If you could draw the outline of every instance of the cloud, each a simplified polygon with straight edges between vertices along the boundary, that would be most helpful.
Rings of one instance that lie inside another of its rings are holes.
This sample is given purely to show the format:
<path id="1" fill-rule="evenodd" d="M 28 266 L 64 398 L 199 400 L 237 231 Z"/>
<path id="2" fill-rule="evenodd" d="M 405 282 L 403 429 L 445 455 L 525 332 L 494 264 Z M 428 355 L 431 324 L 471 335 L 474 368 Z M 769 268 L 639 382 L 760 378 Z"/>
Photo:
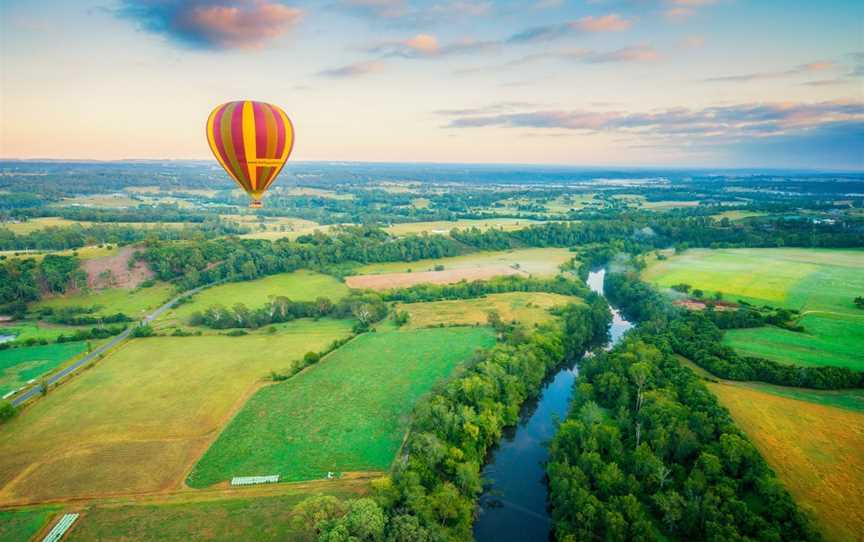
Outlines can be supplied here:
<path id="1" fill-rule="evenodd" d="M 368 48 L 368 52 L 394 57 L 411 58 L 428 58 L 470 53 L 496 48 L 500 46 L 500 42 L 494 41 L 479 41 L 468 38 L 442 45 L 434 35 L 426 34 L 418 34 L 410 38 L 399 41 L 381 43 Z"/>
<path id="2" fill-rule="evenodd" d="M 695 49 L 702 48 L 705 43 L 704 37 L 700 36 L 689 36 L 680 41 L 680 46 L 685 49 Z"/>
<path id="3" fill-rule="evenodd" d="M 511 43 L 526 43 L 552 40 L 569 35 L 589 33 L 619 32 L 629 29 L 632 25 L 632 21 L 614 13 L 599 17 L 588 16 L 580 19 L 563 23 L 535 27 L 516 33 L 509 37 L 507 41 Z"/>
<path id="4" fill-rule="evenodd" d="M 302 16 L 301 10 L 276 2 L 264 0 L 193 0 L 189 1 L 175 0 L 149 1 L 145 0 L 122 0 L 121 6 L 114 12 L 119 16 L 137 21 L 141 28 L 147 31 L 163 35 L 176 42 L 188 46 L 206 49 L 254 49 L 263 47 L 266 43 L 285 33 L 298 24 Z"/>
<path id="5" fill-rule="evenodd" d="M 362 76 L 378 72 L 382 70 L 384 66 L 383 62 L 377 61 L 363 61 L 344 66 L 319 72 L 319 76 L 334 78 L 350 78 Z"/>
<path id="6" fill-rule="evenodd" d="M 722 76 L 704 79 L 703 82 L 718 83 L 738 83 L 802 75 L 827 71 L 837 68 L 836 64 L 830 61 L 824 60 L 816 61 L 799 65 L 786 70 L 778 71 L 771 71 Z"/>
<path id="7" fill-rule="evenodd" d="M 660 57 L 653 47 L 644 45 L 627 47 L 607 52 L 599 52 L 593 51 L 587 52 L 579 58 L 588 63 L 604 63 L 627 62 L 645 62 L 657 60 Z"/>
<path id="8" fill-rule="evenodd" d="M 448 2 L 436 2 L 429 5 L 412 5 L 404 0 L 341 0 L 337 5 L 337 7 L 356 15 L 378 19 L 407 21 L 416 24 L 432 24 L 468 16 L 474 17 L 488 15 L 493 11 L 494 5 L 491 1 L 452 0 Z"/>
<path id="9" fill-rule="evenodd" d="M 404 16 L 407 12 L 407 8 L 404 0 L 345 0 L 340 4 L 345 8 L 356 13 L 381 18 L 396 18 Z"/>
<path id="10" fill-rule="evenodd" d="M 541 129 L 574 130 L 593 132 L 612 132 L 638 134 L 648 138 L 673 139 L 688 138 L 692 140 L 734 141 L 740 138 L 755 138 L 813 130 L 825 125 L 843 122 L 864 123 L 864 102 L 839 100 L 813 103 L 763 103 L 708 107 L 701 109 L 675 108 L 649 112 L 573 110 L 485 111 L 481 109 L 439 112 L 451 118 L 446 127 L 453 128 L 486 127 L 511 127 Z"/>

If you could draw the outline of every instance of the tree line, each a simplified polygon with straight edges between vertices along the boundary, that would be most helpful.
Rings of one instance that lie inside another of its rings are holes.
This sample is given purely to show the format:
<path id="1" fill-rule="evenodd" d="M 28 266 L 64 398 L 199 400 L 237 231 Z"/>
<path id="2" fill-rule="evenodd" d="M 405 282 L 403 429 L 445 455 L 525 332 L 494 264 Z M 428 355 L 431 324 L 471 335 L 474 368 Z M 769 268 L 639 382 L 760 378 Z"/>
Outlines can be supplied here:
<path id="1" fill-rule="evenodd" d="M 606 294 L 630 318 L 641 321 L 662 321 L 668 330 L 670 344 L 674 351 L 719 377 L 739 381 L 760 381 L 778 385 L 820 389 L 864 388 L 864 372 L 841 367 L 822 366 L 818 367 L 798 367 L 766 359 L 739 355 L 730 347 L 722 343 L 723 332 L 713 319 L 730 326 L 735 323 L 735 317 L 679 309 L 675 309 L 662 295 L 649 285 L 639 279 L 635 273 L 611 273 L 606 276 Z M 751 309 L 745 308 L 740 319 L 745 320 L 750 319 Z M 767 320 L 773 317 L 770 313 L 763 318 Z"/>
<path id="2" fill-rule="evenodd" d="M 547 467 L 555 535 L 558 540 L 747 540 L 782 541 L 819 540 L 819 535 L 799 509 L 757 451 L 701 381 L 690 370 L 679 366 L 670 333 L 665 333 L 662 320 L 642 324 L 610 352 L 582 359 L 572 406 L 551 445 Z"/>
<path id="3" fill-rule="evenodd" d="M 365 332 L 372 324 L 381 320 L 387 316 L 388 308 L 381 296 L 371 292 L 352 292 L 350 295 L 336 302 L 326 297 L 319 297 L 312 301 L 294 301 L 284 296 L 277 296 L 261 307 L 251 309 L 241 302 L 229 308 L 222 305 L 214 305 L 202 311 L 194 311 L 189 318 L 189 324 L 193 326 L 204 326 L 216 329 L 246 328 L 255 329 L 272 324 L 292 321 L 299 318 L 319 318 L 323 317 L 344 318 L 353 318 L 357 320 L 354 332 Z"/>

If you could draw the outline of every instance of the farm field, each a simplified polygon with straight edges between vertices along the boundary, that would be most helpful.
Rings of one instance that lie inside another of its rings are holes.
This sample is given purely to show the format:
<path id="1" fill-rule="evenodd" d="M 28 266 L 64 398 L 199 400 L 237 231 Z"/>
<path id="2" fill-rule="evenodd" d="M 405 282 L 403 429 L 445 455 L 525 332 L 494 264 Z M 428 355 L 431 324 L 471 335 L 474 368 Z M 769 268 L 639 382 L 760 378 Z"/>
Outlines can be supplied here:
<path id="1" fill-rule="evenodd" d="M 498 251 L 478 252 L 459 256 L 435 259 L 427 259 L 410 262 L 393 262 L 370 264 L 356 269 L 356 274 L 374 274 L 431 271 L 437 265 L 443 265 L 445 270 L 464 269 L 480 269 L 492 266 L 500 266 L 513 267 L 518 265 L 518 269 L 532 275 L 543 276 L 553 276 L 559 272 L 559 266 L 572 258 L 574 254 L 566 249 L 554 248 L 530 248 L 505 251 Z"/>
<path id="2" fill-rule="evenodd" d="M 193 469 L 186 483 L 193 487 L 207 487 L 235 476 L 280 474 L 285 480 L 310 480 L 323 478 L 329 472 L 384 470 L 391 464 L 400 446 L 416 401 L 436 383 L 449 375 L 477 349 L 493 346 L 495 339 L 489 328 L 472 327 L 367 333 L 348 343 L 313 366 L 285 382 L 261 389 L 244 406 Z"/>
<path id="3" fill-rule="evenodd" d="M 69 295 L 47 298 L 35 304 L 34 308 L 50 307 L 54 309 L 58 309 L 75 306 L 90 307 L 96 306 L 100 307 L 96 314 L 106 315 L 121 312 L 132 318 L 139 318 L 162 305 L 170 299 L 174 291 L 171 285 L 164 283 L 159 283 L 149 288 L 126 289 L 122 288 L 112 288 L 87 292 L 81 292 Z"/>
<path id="4" fill-rule="evenodd" d="M 82 342 L 63 343 L 14 348 L 0 350 L 0 397 L 26 384 L 29 380 L 38 378 L 86 350 L 86 343 Z"/>
<path id="5" fill-rule="evenodd" d="M 323 320 L 316 322 L 299 319 L 272 335 L 180 337 L 162 337 L 133 340 L 28 408 L 26 413 L 0 427 L 0 504 L 43 502 L 48 499 L 154 492 L 179 487 L 186 472 L 220 430 L 231 413 L 254 391 L 271 370 L 285 370 L 308 351 L 317 351 L 350 334 L 351 321 Z"/>
<path id="6" fill-rule="evenodd" d="M 78 196 L 64 199 L 62 203 L 65 205 L 102 208 L 121 208 L 136 207 L 143 202 L 131 198 L 120 193 L 114 194 L 99 194 Z"/>
<path id="7" fill-rule="evenodd" d="M 274 275 L 251 281 L 227 283 L 218 285 L 195 294 L 190 302 L 179 305 L 168 311 L 160 317 L 159 321 L 163 322 L 168 321 L 185 322 L 193 312 L 202 311 L 213 305 L 220 305 L 231 307 L 240 302 L 251 308 L 256 308 L 265 304 L 271 297 L 284 296 L 296 301 L 313 300 L 318 297 L 326 297 L 335 302 L 348 294 L 348 288 L 336 279 L 331 276 L 304 270 L 299 271 Z"/>
<path id="8" fill-rule="evenodd" d="M 397 309 L 410 313 L 410 320 L 403 328 L 414 329 L 435 326 L 441 324 L 460 324 L 465 325 L 486 324 L 489 311 L 496 310 L 504 322 L 517 321 L 528 326 L 549 321 L 555 317 L 547 309 L 580 301 L 576 298 L 557 294 L 539 292 L 514 292 L 510 293 L 492 294 L 480 299 L 451 300 L 432 302 L 400 304 Z"/>
<path id="9" fill-rule="evenodd" d="M 346 277 L 345 282 L 350 288 L 380 290 L 409 287 L 416 284 L 447 284 L 456 283 L 464 280 L 468 282 L 487 279 L 499 276 L 516 275 L 525 275 L 526 273 L 512 267 L 504 265 L 490 265 L 485 267 L 475 268 L 466 268 L 436 271 L 430 271 L 358 275 Z"/>
<path id="10" fill-rule="evenodd" d="M 5 228 L 18 235 L 22 235 L 50 227 L 62 227 L 75 225 L 88 226 L 92 224 L 91 222 L 70 220 L 58 217 L 37 217 L 21 222 L 0 222 L 0 228 Z"/>
<path id="11" fill-rule="evenodd" d="M 491 228 L 500 229 L 506 231 L 512 231 L 526 228 L 533 224 L 539 224 L 543 222 L 523 219 L 501 218 L 499 219 L 462 220 L 454 221 L 438 221 L 403 223 L 394 224 L 386 228 L 389 233 L 399 236 L 427 233 L 432 234 L 447 234 L 453 229 L 464 229 L 477 228 L 484 231 Z"/>
<path id="12" fill-rule="evenodd" d="M 42 528 L 57 511 L 60 507 L 52 506 L 46 507 L 28 508 L 17 510 L 0 510 L 0 540 L 7 542 L 28 542 Z"/>
<path id="13" fill-rule="evenodd" d="M 780 396 L 773 393 L 767 393 L 746 385 L 725 382 L 706 384 L 730 412 L 737 423 L 747 434 L 799 504 L 811 513 L 828 540 L 843 541 L 857 541 L 864 530 L 864 464 L 864 413 Z"/>
<path id="14" fill-rule="evenodd" d="M 756 211 L 732 210 L 730 211 L 726 211 L 716 214 L 710 216 L 718 220 L 725 218 L 727 218 L 731 221 L 743 220 L 743 219 L 763 216 L 767 213 Z"/>
<path id="15" fill-rule="evenodd" d="M 854 292 L 864 291 L 864 251 L 820 249 L 742 249 L 702 250 L 687 250 L 664 261 L 653 261 L 642 276 L 661 288 L 684 282 L 709 294 L 720 291 L 728 301 L 740 299 L 757 304 L 767 304 L 801 310 L 800 323 L 806 328 L 806 333 L 795 333 L 769 327 L 731 331 L 726 335 L 728 343 L 743 353 L 801 365 L 836 365 L 859 369 L 864 368 L 864 356 L 857 347 L 864 339 L 864 312 L 853 305 Z"/>
<path id="16" fill-rule="evenodd" d="M 33 321 L 16 321 L 7 325 L 0 325 L 0 337 L 5 336 L 14 336 L 14 341 L 19 342 L 23 342 L 29 339 L 44 339 L 50 342 L 55 341 L 58 336 L 65 334 L 72 334 L 79 328 L 72 326 L 67 326 L 51 324 L 45 324 Z"/>
<path id="17" fill-rule="evenodd" d="M 267 541 L 314 541 L 294 512 L 295 505 L 310 496 L 329 495 L 345 499 L 364 495 L 368 490 L 368 481 L 340 480 L 312 486 L 306 484 L 282 485 L 277 488 L 253 488 L 254 497 L 247 488 L 245 497 L 234 492 L 230 497 L 221 496 L 217 500 L 186 495 L 187 501 L 132 504 L 117 504 L 97 505 L 85 509 L 82 518 L 70 533 L 68 540 L 74 542 L 84 542 L 108 540 L 136 541 L 226 541 L 244 540 Z"/>

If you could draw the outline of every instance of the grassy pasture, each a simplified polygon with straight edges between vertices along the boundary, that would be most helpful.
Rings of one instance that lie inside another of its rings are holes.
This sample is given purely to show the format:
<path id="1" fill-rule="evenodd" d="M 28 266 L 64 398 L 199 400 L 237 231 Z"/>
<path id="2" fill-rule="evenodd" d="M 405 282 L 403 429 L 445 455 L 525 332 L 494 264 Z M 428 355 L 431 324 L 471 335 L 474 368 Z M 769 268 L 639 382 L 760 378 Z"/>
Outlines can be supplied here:
<path id="1" fill-rule="evenodd" d="M 194 296 L 191 302 L 180 305 L 162 315 L 160 321 L 184 322 L 194 311 L 201 311 L 218 304 L 231 307 L 237 303 L 243 303 L 252 308 L 259 307 L 275 296 L 284 296 L 296 301 L 313 300 L 318 297 L 326 297 L 336 301 L 347 295 L 349 288 L 331 276 L 304 270 L 268 276 L 257 280 L 222 284 L 202 291 Z"/>
<path id="2" fill-rule="evenodd" d="M 478 348 L 494 345 L 494 335 L 487 328 L 437 328 L 421 330 L 367 333 L 348 343 L 312 367 L 285 382 L 260 389 L 244 406 L 194 468 L 187 481 L 191 487 L 204 487 L 241 475 L 280 474 L 284 480 L 303 480 L 322 479 L 328 472 L 385 470 L 394 459 L 409 423 L 411 412 L 418 398 L 429 391 L 435 383 L 448 376 Z"/>
<path id="3" fill-rule="evenodd" d="M 821 249 L 749 249 L 703 250 L 691 250 L 663 261 L 653 261 L 642 276 L 661 288 L 685 282 L 710 294 L 719 291 L 729 300 L 742 299 L 755 304 L 768 304 L 800 310 L 806 333 L 795 333 L 770 327 L 729 331 L 726 335 L 727 342 L 743 353 L 801 365 L 836 365 L 859 369 L 864 368 L 864 356 L 859 345 L 864 341 L 864 312 L 854 307 L 853 298 L 864 290 L 864 251 Z"/>
<path id="4" fill-rule="evenodd" d="M 158 502 L 109 504 L 92 506 L 85 510 L 82 518 L 68 536 L 71 542 L 82 542 L 110 540 L 131 542 L 196 541 L 232 541 L 240 540 L 269 541 L 314 541 L 293 513 L 296 504 L 308 497 L 319 495 L 332 495 L 341 499 L 355 498 L 368 492 L 368 481 L 339 480 L 315 485 L 307 484 L 273 487 L 245 488 L 241 496 L 237 490 L 227 495 L 206 496 L 185 494 L 181 499 L 173 498 Z"/>
<path id="5" fill-rule="evenodd" d="M 502 218 L 498 219 L 480 219 L 474 220 L 466 219 L 454 221 L 436 221 L 405 223 L 395 224 L 386 228 L 389 233 L 399 236 L 412 235 L 424 233 L 435 234 L 447 234 L 453 229 L 468 229 L 475 227 L 484 231 L 493 228 L 508 231 L 523 229 L 533 224 L 538 224 L 542 222 L 523 219 Z"/>
<path id="6" fill-rule="evenodd" d="M 32 539 L 57 511 L 60 507 L 50 506 L 49 507 L 27 508 L 16 510 L 0 510 L 0 540 L 7 542 L 26 542 Z"/>
<path id="7" fill-rule="evenodd" d="M 555 276 L 559 271 L 558 267 L 572 258 L 573 254 L 566 249 L 554 248 L 530 248 L 506 251 L 499 251 L 479 252 L 453 257 L 434 259 L 427 259 L 410 262 L 394 262 L 370 264 L 356 269 L 357 274 L 370 274 L 399 273 L 413 271 L 432 271 L 436 265 L 443 265 L 445 270 L 456 269 L 481 268 L 488 266 L 513 266 L 518 265 L 519 269 L 532 275 L 541 276 Z"/>
<path id="8" fill-rule="evenodd" d="M 460 324 L 465 325 L 486 324 L 488 313 L 493 310 L 498 311 L 504 321 L 517 321 L 529 326 L 551 320 L 553 316 L 548 309 L 578 301 L 577 298 L 556 294 L 537 292 L 514 292 L 510 293 L 492 294 L 480 299 L 450 300 L 433 302 L 401 304 L 398 309 L 406 311 L 410 314 L 410 319 L 405 329 L 414 329 L 435 326 L 441 324 Z"/>
<path id="9" fill-rule="evenodd" d="M 108 208 L 118 208 L 137 207 L 141 202 L 122 194 L 99 194 L 83 196 L 79 196 L 64 199 L 62 203 L 65 205 L 74 205 L 87 207 Z"/>
<path id="10" fill-rule="evenodd" d="M 32 379 L 38 378 L 54 369 L 66 361 L 82 353 L 86 348 L 86 342 L 71 342 L 67 343 L 41 345 L 28 347 L 12 348 L 0 351 L 0 397 L 13 390 L 17 389 Z"/>
<path id="11" fill-rule="evenodd" d="M 744 220 L 742 219 L 765 216 L 767 213 L 757 211 L 735 210 L 729 210 L 731 211 L 726 211 L 716 214 L 710 216 L 713 218 L 719 220 L 727 218 L 731 221 Z"/>
<path id="12" fill-rule="evenodd" d="M 350 321 L 322 320 L 316 322 L 302 319 L 282 328 L 278 334 L 237 337 L 212 336 L 176 338 L 166 337 L 133 340 L 91 368 L 33 404 L 25 414 L 0 427 L 0 504 L 41 502 L 50 499 L 152 492 L 180 487 L 186 471 L 212 441 L 233 411 L 253 392 L 271 370 L 285 370 L 308 351 L 317 351 L 350 333 Z"/>
<path id="13" fill-rule="evenodd" d="M 751 386 L 725 382 L 721 383 L 708 383 L 709 387 L 752 440 L 798 503 L 811 512 L 828 540 L 851 541 L 859 540 L 864 527 L 864 453 L 864 413 L 781 396 L 775 393 L 767 393 Z"/>
<path id="14" fill-rule="evenodd" d="M 170 299 L 173 293 L 173 288 L 165 283 L 160 283 L 148 288 L 129 289 L 121 288 L 112 288 L 49 298 L 44 299 L 35 304 L 35 308 L 46 307 L 57 309 L 74 306 L 92 307 L 97 306 L 101 307 L 96 314 L 112 314 L 121 312 L 133 318 L 139 318 L 162 305 Z"/>
<path id="15" fill-rule="evenodd" d="M 90 225 L 93 223 L 87 222 L 70 220 L 58 217 L 40 217 L 32 218 L 23 222 L 0 222 L 0 227 L 8 229 L 14 233 L 19 235 L 23 235 L 49 227 L 63 227 L 78 224 L 84 226 Z"/>
<path id="16" fill-rule="evenodd" d="M 5 335 L 15 335 L 15 341 L 25 341 L 29 339 L 44 339 L 53 342 L 59 336 L 63 334 L 73 334 L 78 328 L 73 326 L 51 325 L 42 324 L 38 322 L 22 321 L 17 321 L 9 325 L 0 325 L 0 336 Z"/>

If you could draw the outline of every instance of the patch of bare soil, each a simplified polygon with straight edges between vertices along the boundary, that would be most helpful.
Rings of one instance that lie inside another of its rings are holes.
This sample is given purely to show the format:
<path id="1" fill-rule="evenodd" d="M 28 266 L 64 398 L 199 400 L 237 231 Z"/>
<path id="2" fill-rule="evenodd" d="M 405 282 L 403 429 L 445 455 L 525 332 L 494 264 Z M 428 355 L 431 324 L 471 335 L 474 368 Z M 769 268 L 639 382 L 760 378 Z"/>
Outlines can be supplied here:
<path id="1" fill-rule="evenodd" d="M 90 289 L 121 288 L 136 288 L 144 281 L 153 278 L 154 274 L 143 262 L 136 262 L 130 268 L 130 263 L 136 247 L 128 246 L 120 249 L 116 255 L 85 260 L 81 261 L 81 267 L 87 274 L 87 284 Z"/>
<path id="2" fill-rule="evenodd" d="M 707 308 L 708 304 L 704 301 L 693 299 L 686 299 L 684 300 L 678 300 L 672 303 L 676 306 L 683 307 L 689 310 L 701 311 Z M 719 301 L 714 303 L 714 310 L 719 311 L 731 311 L 737 308 L 735 305 L 727 302 Z"/>

